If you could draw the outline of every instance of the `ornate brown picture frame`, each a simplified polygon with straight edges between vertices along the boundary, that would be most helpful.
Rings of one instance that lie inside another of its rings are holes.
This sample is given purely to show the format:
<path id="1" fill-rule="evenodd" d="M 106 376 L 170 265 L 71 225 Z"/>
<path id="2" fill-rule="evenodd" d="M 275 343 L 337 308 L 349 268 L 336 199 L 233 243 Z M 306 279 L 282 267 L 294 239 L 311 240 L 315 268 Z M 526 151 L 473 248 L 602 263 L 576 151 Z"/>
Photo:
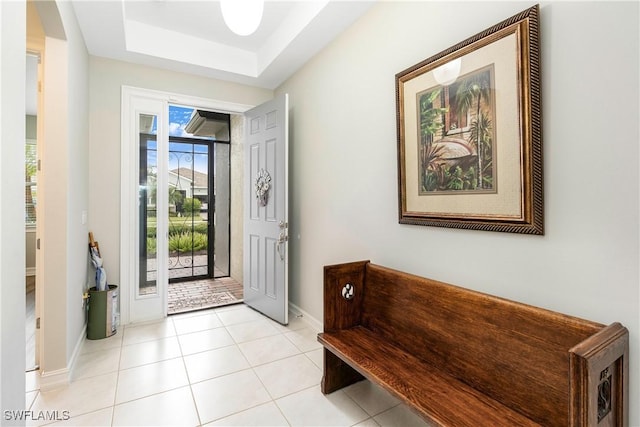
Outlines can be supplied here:
<path id="1" fill-rule="evenodd" d="M 397 74 L 396 83 L 399 201 L 399 223 L 533 234 L 543 234 L 543 171 L 541 111 L 539 69 L 539 6 L 536 5 Z"/>

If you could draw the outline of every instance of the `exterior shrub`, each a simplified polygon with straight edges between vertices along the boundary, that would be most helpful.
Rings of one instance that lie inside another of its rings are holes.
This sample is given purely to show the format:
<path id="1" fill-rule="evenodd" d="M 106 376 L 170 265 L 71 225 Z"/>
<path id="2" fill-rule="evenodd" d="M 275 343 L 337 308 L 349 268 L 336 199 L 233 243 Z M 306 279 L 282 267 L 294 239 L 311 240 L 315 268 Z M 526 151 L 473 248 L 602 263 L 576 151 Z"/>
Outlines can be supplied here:
<path id="1" fill-rule="evenodd" d="M 205 250 L 208 242 L 206 234 L 195 232 L 196 233 L 185 232 L 178 234 L 170 235 L 169 240 L 169 252 L 177 252 L 181 253 L 194 251 Z"/>

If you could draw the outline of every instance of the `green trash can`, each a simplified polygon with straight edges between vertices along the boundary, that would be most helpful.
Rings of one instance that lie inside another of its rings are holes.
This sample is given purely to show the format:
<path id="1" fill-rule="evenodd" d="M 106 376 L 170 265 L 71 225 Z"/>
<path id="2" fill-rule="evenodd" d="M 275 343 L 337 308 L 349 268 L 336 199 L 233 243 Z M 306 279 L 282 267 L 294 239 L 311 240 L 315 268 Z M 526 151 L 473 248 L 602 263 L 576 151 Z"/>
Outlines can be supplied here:
<path id="1" fill-rule="evenodd" d="M 87 329 L 87 338 L 93 340 L 105 338 L 116 334 L 118 299 L 118 285 L 108 285 L 109 290 L 99 291 L 94 287 L 89 290 L 88 320 Z"/>

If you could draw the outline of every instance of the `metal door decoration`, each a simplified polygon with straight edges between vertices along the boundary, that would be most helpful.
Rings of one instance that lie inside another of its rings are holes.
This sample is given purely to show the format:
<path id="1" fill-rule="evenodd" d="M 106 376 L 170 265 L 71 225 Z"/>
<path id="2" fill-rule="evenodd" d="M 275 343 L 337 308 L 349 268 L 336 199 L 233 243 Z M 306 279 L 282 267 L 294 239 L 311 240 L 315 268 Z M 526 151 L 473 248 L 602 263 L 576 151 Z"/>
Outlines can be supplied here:
<path id="1" fill-rule="evenodd" d="M 255 187 L 256 197 L 259 201 L 259 205 L 263 207 L 267 205 L 269 196 L 269 191 L 271 187 L 271 177 L 268 171 L 264 169 L 260 169 L 257 175 L 254 187 Z"/>

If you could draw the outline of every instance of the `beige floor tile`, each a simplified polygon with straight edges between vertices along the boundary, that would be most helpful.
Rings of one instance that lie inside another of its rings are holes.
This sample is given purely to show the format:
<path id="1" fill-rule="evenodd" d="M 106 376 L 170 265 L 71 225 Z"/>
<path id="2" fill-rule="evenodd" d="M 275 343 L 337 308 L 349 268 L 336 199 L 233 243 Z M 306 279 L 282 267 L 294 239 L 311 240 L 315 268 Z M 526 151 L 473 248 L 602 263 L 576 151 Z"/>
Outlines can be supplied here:
<path id="1" fill-rule="evenodd" d="M 398 405 L 374 417 L 375 421 L 382 427 L 404 427 L 408 426 L 419 427 L 428 427 L 431 425 L 418 416 L 407 407 L 404 405 Z"/>
<path id="2" fill-rule="evenodd" d="M 147 364 L 179 357 L 182 355 L 177 336 L 166 338 L 129 345 L 123 346 L 121 352 L 120 369 L 126 369 Z"/>
<path id="3" fill-rule="evenodd" d="M 113 348 L 87 353 L 83 353 L 78 356 L 72 375 L 73 380 L 82 378 L 86 378 L 100 375 L 112 372 L 117 372 L 119 368 L 120 356 L 121 348 Z"/>
<path id="4" fill-rule="evenodd" d="M 239 303 L 241 304 L 233 304 L 214 308 L 212 311 L 218 314 L 224 312 L 242 309 L 242 310 L 248 308 L 244 303 Z"/>
<path id="5" fill-rule="evenodd" d="M 214 421 L 270 401 L 270 396 L 258 378 L 252 370 L 245 370 L 225 376 L 205 381 L 192 385 L 192 389 L 199 415 L 202 423 Z"/>
<path id="6" fill-rule="evenodd" d="M 372 418 L 370 418 L 366 420 L 351 427 L 380 427 L 380 425 Z"/>
<path id="7" fill-rule="evenodd" d="M 301 352 L 306 352 L 322 348 L 322 346 L 317 340 L 317 333 L 309 328 L 305 328 L 293 331 L 283 334 L 295 345 L 299 348 Z"/>
<path id="8" fill-rule="evenodd" d="M 99 351 L 103 351 L 108 349 L 119 348 L 122 346 L 123 334 L 123 330 L 117 330 L 115 334 L 110 337 L 105 338 L 96 340 L 85 339 L 80 352 L 83 354 L 86 353 Z"/>
<path id="9" fill-rule="evenodd" d="M 322 370 L 323 368 L 324 353 L 322 348 L 314 350 L 304 353 L 304 354 L 312 360 L 312 362 Z"/>
<path id="10" fill-rule="evenodd" d="M 378 386 L 367 380 L 364 380 L 343 389 L 344 392 L 350 397 L 371 416 L 379 414 L 387 410 L 400 404 L 400 401 Z"/>
<path id="11" fill-rule="evenodd" d="M 37 411 L 26 413 L 21 417 L 25 422 L 25 426 L 29 427 L 36 426 L 42 426 L 46 425 L 49 426 L 54 424 L 60 422 L 70 419 L 70 412 L 65 410 L 52 410 L 48 411 Z"/>
<path id="12" fill-rule="evenodd" d="M 229 346 L 222 348 L 194 354 L 185 357 L 184 359 L 190 383 L 196 383 L 205 380 L 225 375 L 249 368 L 249 364 L 237 346 Z"/>
<path id="13" fill-rule="evenodd" d="M 261 320 L 265 318 L 258 312 L 252 309 L 245 305 L 239 305 L 236 309 L 232 309 L 221 311 L 217 311 L 217 315 L 225 326 L 257 320 Z"/>
<path id="14" fill-rule="evenodd" d="M 233 338 L 236 343 L 241 343 L 279 334 L 280 332 L 273 326 L 269 320 L 262 319 L 252 321 L 231 325 L 226 327 L 227 330 Z"/>
<path id="15" fill-rule="evenodd" d="M 274 399 L 302 390 L 320 383 L 322 375 L 321 370 L 303 354 L 280 360 L 256 367 L 254 369 L 256 373 L 271 395 Z"/>
<path id="16" fill-rule="evenodd" d="M 200 424 L 192 396 L 189 386 L 177 389 L 121 404 L 115 406 L 113 414 L 113 426 L 183 426 L 185 427 L 196 426 Z"/>
<path id="17" fill-rule="evenodd" d="M 340 390 L 328 395 L 323 395 L 318 385 L 276 400 L 276 404 L 280 407 L 284 415 L 292 426 L 350 426 L 364 421 L 369 418 L 365 411 L 344 393 Z"/>
<path id="18" fill-rule="evenodd" d="M 101 410 L 96 411 L 86 414 L 71 418 L 65 421 L 56 422 L 51 426 L 72 426 L 76 427 L 80 426 L 103 427 L 110 427 L 112 422 L 113 407 L 109 407 Z"/>
<path id="19" fill-rule="evenodd" d="M 76 380 L 64 387 L 57 389 L 38 393 L 31 410 L 35 411 L 69 411 L 71 418 L 84 414 L 112 406 L 114 402 L 118 372 L 99 376 Z"/>
<path id="20" fill-rule="evenodd" d="M 178 337 L 183 355 L 187 355 L 219 348 L 235 344 L 231 336 L 225 328 L 218 328 L 182 335 Z"/>
<path id="21" fill-rule="evenodd" d="M 165 338 L 176 335 L 175 328 L 172 320 L 170 318 L 158 321 L 152 323 L 148 323 L 137 325 L 133 325 L 127 326 L 124 330 L 123 345 L 128 345 Z"/>
<path id="22" fill-rule="evenodd" d="M 192 316 L 181 318 L 174 318 L 174 324 L 178 335 L 216 328 L 224 326 L 214 311 Z"/>
<path id="23" fill-rule="evenodd" d="M 218 426 L 257 427 L 262 426 L 266 427 L 289 426 L 287 421 L 275 403 L 270 402 L 221 419 L 205 425 L 208 426 Z"/>
<path id="24" fill-rule="evenodd" d="M 174 322 L 179 319 L 184 319 L 192 317 L 195 317 L 207 314 L 214 312 L 214 310 L 212 309 L 208 309 L 206 310 L 200 310 L 184 312 L 180 313 L 171 314 L 170 313 L 168 317 L 172 319 Z"/>
<path id="25" fill-rule="evenodd" d="M 239 344 L 240 349 L 252 366 L 256 366 L 271 362 L 299 354 L 301 352 L 291 342 L 282 335 L 277 335 L 256 340 Z"/>
<path id="26" fill-rule="evenodd" d="M 290 312 L 288 318 L 289 322 L 286 326 L 272 320 L 270 320 L 275 327 L 282 333 L 288 332 L 301 329 L 308 327 L 307 323 L 304 321 L 302 317 L 298 317 Z"/>
<path id="27" fill-rule="evenodd" d="M 184 361 L 180 358 L 169 360 L 141 366 L 120 371 L 118 381 L 116 396 L 116 404 L 144 397 L 188 385 L 188 380 L 184 366 Z"/>

